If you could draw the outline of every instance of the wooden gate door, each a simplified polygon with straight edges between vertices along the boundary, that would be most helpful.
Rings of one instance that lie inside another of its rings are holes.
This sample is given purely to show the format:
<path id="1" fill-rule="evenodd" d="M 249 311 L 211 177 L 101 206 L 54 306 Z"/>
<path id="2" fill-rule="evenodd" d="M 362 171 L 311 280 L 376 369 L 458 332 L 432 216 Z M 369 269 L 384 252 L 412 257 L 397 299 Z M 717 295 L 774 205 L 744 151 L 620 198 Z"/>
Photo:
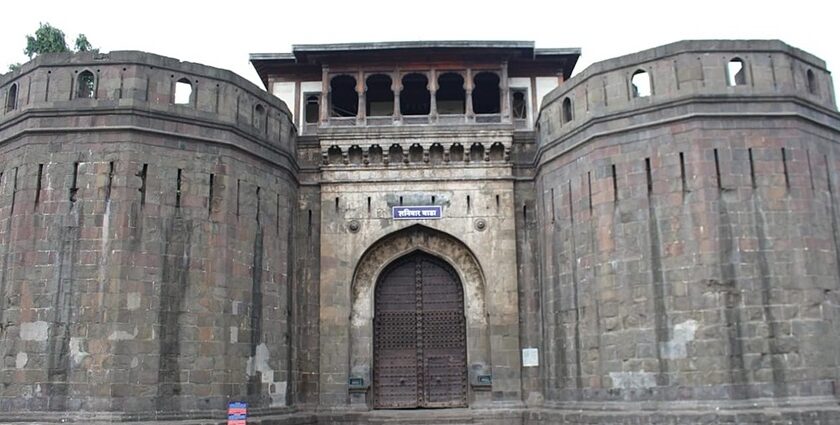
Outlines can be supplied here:
<path id="1" fill-rule="evenodd" d="M 466 341 L 463 292 L 458 276 L 449 265 L 426 254 L 416 253 L 398 260 L 382 273 L 375 290 L 374 342 L 374 407 L 379 408 L 412 408 L 465 407 L 467 403 Z"/>

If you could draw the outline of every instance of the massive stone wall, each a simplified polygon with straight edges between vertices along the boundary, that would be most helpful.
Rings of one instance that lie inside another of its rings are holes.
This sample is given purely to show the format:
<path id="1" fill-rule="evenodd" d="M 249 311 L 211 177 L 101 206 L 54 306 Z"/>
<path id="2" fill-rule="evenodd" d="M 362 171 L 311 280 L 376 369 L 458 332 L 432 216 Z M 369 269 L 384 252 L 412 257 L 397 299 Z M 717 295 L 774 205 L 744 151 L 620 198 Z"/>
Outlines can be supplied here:
<path id="1" fill-rule="evenodd" d="M 113 52 L 109 54 L 45 55 L 0 78 L 0 94 L 5 106 L 0 117 L 0 350 L 2 357 L 1 418 L 99 417 L 124 418 L 219 417 L 228 400 L 245 399 L 258 411 L 287 406 L 304 373 L 295 363 L 297 339 L 306 331 L 293 317 L 293 305 L 305 305 L 305 292 L 290 283 L 296 272 L 295 226 L 300 218 L 294 130 L 285 104 L 231 72 L 138 52 Z M 190 91 L 178 100 L 175 87 Z"/>
<path id="2" fill-rule="evenodd" d="M 679 409 L 696 409 L 716 420 L 733 417 L 732 408 L 759 409 L 757 422 L 770 422 L 762 407 L 786 403 L 836 407 L 840 345 L 840 245 L 837 210 L 840 126 L 829 75 L 822 60 L 779 42 L 681 42 L 595 64 L 546 96 L 539 119 L 536 180 L 544 360 L 542 376 L 547 406 L 630 410 L 654 408 L 666 416 Z M 632 77 L 642 69 L 651 86 L 650 95 Z M 728 62 L 740 61 L 744 73 L 735 78 Z M 610 423 L 637 420 L 625 415 L 605 420 Z"/>

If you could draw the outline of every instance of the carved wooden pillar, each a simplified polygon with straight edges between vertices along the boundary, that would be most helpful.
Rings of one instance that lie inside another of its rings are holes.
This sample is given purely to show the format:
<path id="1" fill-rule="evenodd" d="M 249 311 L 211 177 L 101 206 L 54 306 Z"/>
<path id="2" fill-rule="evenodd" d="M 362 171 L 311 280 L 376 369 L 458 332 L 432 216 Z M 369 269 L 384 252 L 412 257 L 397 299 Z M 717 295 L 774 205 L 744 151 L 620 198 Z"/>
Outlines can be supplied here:
<path id="1" fill-rule="evenodd" d="M 358 96 L 357 117 L 357 125 L 364 125 L 366 118 L 366 82 L 364 79 L 364 74 L 360 69 L 357 73 L 357 78 L 356 91 Z"/>
<path id="2" fill-rule="evenodd" d="M 429 75 L 428 89 L 430 93 L 430 122 L 437 122 L 438 114 L 437 110 L 436 97 L 436 92 L 438 88 L 437 81 L 437 73 L 435 69 L 431 69 Z"/>
<path id="3" fill-rule="evenodd" d="M 466 77 L 464 82 L 465 96 L 465 108 L 466 118 L 467 122 L 474 122 L 475 116 L 473 109 L 472 95 L 473 89 L 473 78 L 472 71 L 469 67 L 466 71 Z"/>
<path id="4" fill-rule="evenodd" d="M 501 106 L 500 110 L 501 116 L 501 121 L 506 123 L 511 122 L 511 115 L 510 110 L 511 108 L 510 95 L 508 73 L 508 62 L 503 60 L 500 78 L 501 94 Z"/>
<path id="5" fill-rule="evenodd" d="M 327 124 L 329 120 L 329 105 L 330 91 L 329 68 L 326 64 L 322 68 L 322 90 L 321 101 L 319 105 L 319 120 L 322 126 Z"/>
<path id="6" fill-rule="evenodd" d="M 402 85 L 400 77 L 400 71 L 398 67 L 393 73 L 392 82 L 392 90 L 394 94 L 394 110 L 393 119 L 395 123 L 402 121 L 400 106 L 400 92 L 402 88 Z"/>

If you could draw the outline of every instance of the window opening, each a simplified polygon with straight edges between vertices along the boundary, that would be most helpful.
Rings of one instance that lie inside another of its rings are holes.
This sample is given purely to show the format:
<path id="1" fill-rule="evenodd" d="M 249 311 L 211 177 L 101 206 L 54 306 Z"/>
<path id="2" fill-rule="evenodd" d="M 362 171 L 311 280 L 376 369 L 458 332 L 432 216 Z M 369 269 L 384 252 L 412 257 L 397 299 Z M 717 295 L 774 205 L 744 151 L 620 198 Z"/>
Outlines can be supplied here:
<path id="1" fill-rule="evenodd" d="M 562 106 L 563 116 L 563 123 L 567 123 L 573 120 L 573 115 L 572 102 L 570 98 L 566 97 L 563 102 Z"/>
<path id="2" fill-rule="evenodd" d="M 425 75 L 417 73 L 406 74 L 402 79 L 403 86 L 400 97 L 400 110 L 402 115 L 428 115 L 430 111 L 430 93 L 428 89 L 428 80 Z"/>
<path id="3" fill-rule="evenodd" d="M 524 90 L 514 90 L 512 97 L 512 113 L 514 119 L 527 119 L 527 108 L 526 95 Z"/>
<path id="4" fill-rule="evenodd" d="M 651 83 L 650 78 L 647 72 L 643 70 L 638 70 L 633 73 L 631 80 L 632 92 L 632 97 L 646 97 L 651 95 Z"/>
<path id="5" fill-rule="evenodd" d="M 358 94 L 356 91 L 356 80 L 351 76 L 345 75 L 341 75 L 333 78 L 330 83 L 331 87 L 331 95 L 330 100 L 332 117 L 353 117 L 357 116 L 358 110 Z"/>
<path id="6" fill-rule="evenodd" d="M 382 74 L 370 75 L 366 80 L 367 89 L 366 94 L 366 116 L 392 116 L 394 111 L 394 94 L 392 88 L 392 80 L 388 75 Z"/>
<path id="7" fill-rule="evenodd" d="M 7 93 L 6 105 L 5 111 L 8 112 L 16 109 L 17 103 L 17 84 L 12 84 L 9 89 Z"/>
<path id="8" fill-rule="evenodd" d="M 813 71 L 809 69 L 806 74 L 807 80 L 807 84 L 808 90 L 810 94 L 817 94 L 817 84 L 815 75 Z"/>
<path id="9" fill-rule="evenodd" d="M 728 85 L 731 86 L 746 85 L 746 77 L 744 63 L 742 59 L 738 58 L 734 58 L 727 63 L 727 69 Z"/>
<path id="10" fill-rule="evenodd" d="M 95 82 L 95 78 L 93 74 L 89 71 L 84 71 L 80 73 L 77 79 L 77 98 L 94 98 Z"/>
<path id="11" fill-rule="evenodd" d="M 476 114 L 496 114 L 500 113 L 500 91 L 499 87 L 500 79 L 495 73 L 487 72 L 480 72 L 474 76 L 474 83 L 475 87 L 472 95 L 473 105 L 473 109 Z"/>
<path id="12" fill-rule="evenodd" d="M 192 95 L 192 85 L 187 78 L 182 78 L 175 83 L 175 87 L 174 104 L 190 104 Z"/>
<path id="13" fill-rule="evenodd" d="M 304 119 L 307 124 L 317 123 L 319 119 L 320 101 L 318 95 L 306 95 L 305 113 L 304 111 L 305 116 Z"/>
<path id="14" fill-rule="evenodd" d="M 464 88 L 464 79 L 462 75 L 452 72 L 442 73 L 438 78 L 438 89 L 436 93 L 436 103 L 438 114 L 464 114 L 465 110 L 466 92 Z"/>

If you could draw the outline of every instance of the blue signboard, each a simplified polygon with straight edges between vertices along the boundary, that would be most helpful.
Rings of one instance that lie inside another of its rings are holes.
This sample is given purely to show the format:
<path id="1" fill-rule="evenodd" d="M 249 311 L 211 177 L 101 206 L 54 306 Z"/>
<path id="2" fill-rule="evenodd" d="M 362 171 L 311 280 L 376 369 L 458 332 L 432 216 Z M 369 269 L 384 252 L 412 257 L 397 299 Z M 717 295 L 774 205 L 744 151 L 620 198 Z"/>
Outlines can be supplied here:
<path id="1" fill-rule="evenodd" d="M 442 218 L 442 206 L 392 206 L 392 218 L 396 220 L 415 220 L 438 219 Z"/>

